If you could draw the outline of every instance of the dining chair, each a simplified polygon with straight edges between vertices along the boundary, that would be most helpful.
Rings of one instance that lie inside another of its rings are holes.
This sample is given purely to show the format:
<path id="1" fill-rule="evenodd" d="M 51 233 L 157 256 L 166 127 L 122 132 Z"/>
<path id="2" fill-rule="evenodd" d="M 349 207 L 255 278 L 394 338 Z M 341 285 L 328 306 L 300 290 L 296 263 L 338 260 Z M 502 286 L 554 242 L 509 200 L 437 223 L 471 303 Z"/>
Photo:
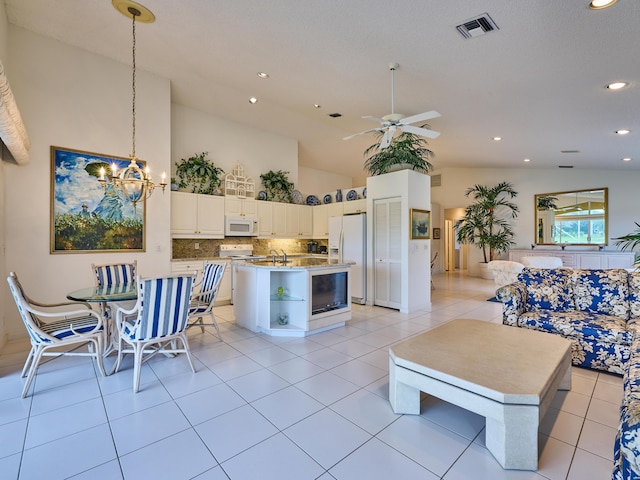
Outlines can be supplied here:
<path id="1" fill-rule="evenodd" d="M 431 275 L 433 274 L 433 269 L 436 263 L 438 256 L 438 252 L 435 252 L 432 258 L 430 263 L 430 267 Z M 431 278 L 431 289 L 434 290 L 435 288 L 435 287 Z"/>
<path id="2" fill-rule="evenodd" d="M 188 314 L 189 320 L 188 328 L 195 326 L 200 326 L 202 333 L 205 326 L 213 326 L 216 330 L 218 337 L 222 340 L 219 328 L 213 312 L 214 305 L 227 264 L 207 263 L 204 266 L 202 279 L 196 286 L 197 288 L 192 295 Z M 211 323 L 203 323 L 203 317 L 208 315 L 211 319 Z"/>
<path id="3" fill-rule="evenodd" d="M 22 393 L 22 398 L 26 396 L 41 361 L 44 356 L 90 356 L 95 359 L 102 375 L 106 376 L 103 364 L 103 325 L 102 316 L 91 308 L 88 303 L 70 302 L 47 304 L 35 301 L 28 297 L 14 272 L 11 272 L 7 280 L 16 305 L 30 337 L 31 348 L 21 374 L 22 377 L 27 377 Z M 88 352 L 76 351 L 78 344 L 87 344 Z M 65 350 L 64 347 L 75 345 L 75 349 Z M 53 348 L 62 349 L 52 352 L 46 351 Z"/>
<path id="4" fill-rule="evenodd" d="M 118 372 L 124 354 L 130 353 L 134 354 L 134 368 L 133 389 L 134 393 L 139 391 L 141 365 L 158 353 L 170 355 L 178 353 L 186 353 L 191 369 L 195 374 L 195 368 L 192 361 L 186 333 L 187 321 L 190 301 L 195 281 L 195 276 L 182 275 L 142 279 L 137 276 L 138 296 L 134 309 L 126 310 L 119 306 L 116 311 L 116 321 L 118 336 L 117 345 L 118 355 L 113 371 Z M 178 348 L 178 339 L 184 348 Z"/>
<path id="5" fill-rule="evenodd" d="M 135 260 L 130 263 L 109 264 L 99 265 L 92 264 L 91 266 L 94 273 L 95 286 L 110 286 L 116 284 L 125 284 L 134 282 L 136 280 L 137 270 L 137 261 Z"/>

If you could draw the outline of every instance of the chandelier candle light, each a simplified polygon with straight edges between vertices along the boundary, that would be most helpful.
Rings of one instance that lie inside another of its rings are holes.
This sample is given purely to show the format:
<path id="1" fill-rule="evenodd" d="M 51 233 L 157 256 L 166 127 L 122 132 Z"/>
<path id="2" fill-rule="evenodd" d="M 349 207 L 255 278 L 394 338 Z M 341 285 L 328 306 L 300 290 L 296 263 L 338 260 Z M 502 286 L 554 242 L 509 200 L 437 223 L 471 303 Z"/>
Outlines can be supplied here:
<path id="1" fill-rule="evenodd" d="M 132 152 L 129 157 L 131 161 L 127 167 L 118 172 L 116 163 L 111 164 L 111 175 L 106 178 L 106 172 L 104 168 L 100 169 L 99 181 L 105 189 L 108 183 L 112 184 L 115 188 L 123 192 L 124 196 L 135 205 L 140 201 L 144 201 L 151 196 L 156 185 L 152 180 L 149 167 L 142 169 L 137 163 L 135 142 L 136 126 L 135 110 L 136 90 L 135 86 L 136 78 L 136 37 L 135 30 L 136 18 L 142 23 L 151 23 L 155 21 L 155 15 L 144 6 L 130 0 L 112 0 L 112 4 L 118 11 L 132 20 L 132 130 Z M 167 184 L 166 175 L 163 171 L 159 186 L 162 188 L 163 194 Z"/>

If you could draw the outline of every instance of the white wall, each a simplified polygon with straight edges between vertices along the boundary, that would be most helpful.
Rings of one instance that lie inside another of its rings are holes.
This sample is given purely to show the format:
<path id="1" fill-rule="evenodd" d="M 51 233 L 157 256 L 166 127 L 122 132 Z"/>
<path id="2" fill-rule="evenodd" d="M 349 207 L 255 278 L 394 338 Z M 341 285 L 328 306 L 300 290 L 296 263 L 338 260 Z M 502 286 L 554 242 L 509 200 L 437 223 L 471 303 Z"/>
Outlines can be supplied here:
<path id="1" fill-rule="evenodd" d="M 299 181 L 297 187 L 304 195 L 314 194 L 320 198 L 321 202 L 324 195 L 328 193 L 335 194 L 337 189 L 343 189 L 343 196 L 352 187 L 356 187 L 360 185 L 353 185 L 350 177 L 312 168 L 300 166 L 298 170 L 299 174 Z M 366 185 L 366 182 L 361 185 Z"/>
<path id="2" fill-rule="evenodd" d="M 146 253 L 126 254 L 49 254 L 51 165 L 49 152 L 51 145 L 127 157 L 131 150 L 131 67 L 34 34 L 10 25 L 9 31 L 10 47 L 11 85 L 32 143 L 30 164 L 24 167 L 5 165 L 6 207 L 5 212 L 6 266 L 4 273 L 15 270 L 29 295 L 46 302 L 64 300 L 68 292 L 92 284 L 91 263 L 110 263 L 136 259 L 142 275 L 157 275 L 170 272 L 170 243 L 169 239 L 170 195 L 156 192 L 148 202 L 146 218 Z M 157 179 L 162 171 L 170 172 L 170 85 L 168 80 L 138 70 L 136 111 L 137 125 L 137 156 L 148 161 Z M 24 336 L 25 332 L 9 294 L 7 284 L 3 281 L 1 287 L 3 303 L 10 304 L 5 327 L 7 335 L 11 338 Z"/>
<path id="3" fill-rule="evenodd" d="M 171 158 L 172 162 L 171 170 L 175 175 L 175 163 L 196 153 L 209 152 L 208 159 L 229 174 L 240 162 L 244 167 L 245 174 L 254 178 L 257 191 L 261 190 L 260 174 L 272 170 L 283 170 L 289 172 L 289 180 L 297 185 L 299 176 L 298 167 L 298 147 L 296 139 L 278 135 L 207 114 L 207 113 L 172 103 L 171 124 Z"/>
<path id="4" fill-rule="evenodd" d="M 640 171 L 589 170 L 573 169 L 528 169 L 524 168 L 502 169 L 471 169 L 449 168 L 434 173 L 442 175 L 442 186 L 431 188 L 432 201 L 442 209 L 464 207 L 471 201 L 463 194 L 467 188 L 476 184 L 494 185 L 502 181 L 511 182 L 518 193 L 515 203 L 519 206 L 520 211 L 518 217 L 513 221 L 516 246 L 529 249 L 535 238 L 534 203 L 534 195 L 538 194 L 605 187 L 609 188 L 608 205 L 608 226 L 609 245 L 604 249 L 615 251 L 619 250 L 611 239 L 629 233 L 635 229 L 635 222 L 640 220 L 638 209 L 640 202 Z M 481 254 L 477 249 L 471 248 L 469 254 L 469 269 L 471 274 L 472 265 L 480 260 Z"/>

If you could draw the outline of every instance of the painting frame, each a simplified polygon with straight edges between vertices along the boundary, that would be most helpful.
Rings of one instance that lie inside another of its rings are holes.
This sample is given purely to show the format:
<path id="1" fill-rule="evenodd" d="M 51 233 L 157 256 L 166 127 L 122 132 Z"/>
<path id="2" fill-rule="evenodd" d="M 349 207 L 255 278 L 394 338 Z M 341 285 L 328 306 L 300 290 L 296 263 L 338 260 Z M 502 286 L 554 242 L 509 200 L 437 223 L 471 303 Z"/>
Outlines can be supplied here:
<path id="1" fill-rule="evenodd" d="M 132 162 L 129 158 L 62 147 L 51 145 L 50 150 L 51 177 L 50 198 L 50 254 L 68 254 L 142 252 L 146 252 L 146 201 L 140 201 L 136 206 L 109 183 L 100 182 L 100 166 L 105 169 L 105 177 L 110 176 L 113 163 L 120 170 L 125 168 Z M 138 165 L 144 169 L 147 163 L 138 159 Z"/>
<path id="2" fill-rule="evenodd" d="M 431 211 L 425 210 L 410 208 L 410 240 L 430 240 L 431 220 Z"/>
<path id="3" fill-rule="evenodd" d="M 438 227 L 434 227 L 433 230 L 432 234 L 432 238 L 435 240 L 439 240 L 441 237 L 441 229 Z"/>

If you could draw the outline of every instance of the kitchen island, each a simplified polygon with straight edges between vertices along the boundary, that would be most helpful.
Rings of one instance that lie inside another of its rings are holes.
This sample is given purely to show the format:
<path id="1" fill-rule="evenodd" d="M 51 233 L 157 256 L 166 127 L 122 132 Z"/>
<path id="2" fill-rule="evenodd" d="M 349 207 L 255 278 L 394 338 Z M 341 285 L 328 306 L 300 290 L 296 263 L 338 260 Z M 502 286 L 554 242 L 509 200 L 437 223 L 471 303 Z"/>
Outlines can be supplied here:
<path id="1" fill-rule="evenodd" d="M 350 263 L 322 258 L 295 258 L 284 263 L 271 261 L 234 262 L 234 312 L 237 324 L 252 331 L 275 336 L 290 336 L 301 337 L 342 326 L 351 318 Z"/>

